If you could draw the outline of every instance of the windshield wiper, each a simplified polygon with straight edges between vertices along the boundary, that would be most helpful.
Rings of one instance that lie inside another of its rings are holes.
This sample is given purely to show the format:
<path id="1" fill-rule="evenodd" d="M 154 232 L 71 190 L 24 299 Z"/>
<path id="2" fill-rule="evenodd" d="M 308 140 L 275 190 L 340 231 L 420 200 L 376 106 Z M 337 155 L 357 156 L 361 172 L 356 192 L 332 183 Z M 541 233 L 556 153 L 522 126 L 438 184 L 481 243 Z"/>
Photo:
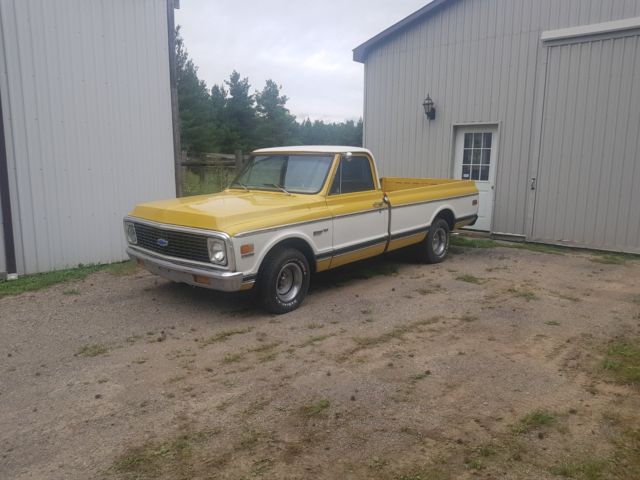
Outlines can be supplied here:
<path id="1" fill-rule="evenodd" d="M 278 189 L 284 193 L 288 195 L 293 195 L 283 187 L 280 185 L 273 183 L 269 183 L 267 184 L 263 184 L 264 186 L 268 186 L 273 187 Z"/>
<path id="2" fill-rule="evenodd" d="M 241 187 L 246 191 L 248 192 L 249 190 L 249 188 L 244 184 L 240 182 L 234 182 L 231 186 L 231 187 L 236 186 L 236 185 Z"/>

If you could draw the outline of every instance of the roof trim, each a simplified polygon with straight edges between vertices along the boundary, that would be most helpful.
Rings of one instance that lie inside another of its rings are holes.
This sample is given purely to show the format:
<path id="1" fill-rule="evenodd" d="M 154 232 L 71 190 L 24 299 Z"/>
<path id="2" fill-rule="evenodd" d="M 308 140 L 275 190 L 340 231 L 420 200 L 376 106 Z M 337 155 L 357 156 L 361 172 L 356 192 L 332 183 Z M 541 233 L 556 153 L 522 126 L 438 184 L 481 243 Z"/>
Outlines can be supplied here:
<path id="1" fill-rule="evenodd" d="M 453 0 L 433 0 L 430 3 L 391 26 L 375 36 L 353 49 L 353 60 L 360 63 L 364 63 L 370 51 L 380 43 L 397 33 L 402 31 L 412 25 L 416 22 L 435 13 L 441 6 Z"/>
<path id="2" fill-rule="evenodd" d="M 541 32 L 541 40 L 545 42 L 568 39 L 585 36 L 609 33 L 635 29 L 640 28 L 640 17 L 634 17 L 625 19 L 579 26 Z"/>
<path id="3" fill-rule="evenodd" d="M 253 151 L 254 154 L 263 153 L 325 153 L 329 154 L 344 153 L 371 153 L 369 150 L 361 147 L 328 145 L 302 145 L 300 146 L 288 146 L 258 149 Z"/>

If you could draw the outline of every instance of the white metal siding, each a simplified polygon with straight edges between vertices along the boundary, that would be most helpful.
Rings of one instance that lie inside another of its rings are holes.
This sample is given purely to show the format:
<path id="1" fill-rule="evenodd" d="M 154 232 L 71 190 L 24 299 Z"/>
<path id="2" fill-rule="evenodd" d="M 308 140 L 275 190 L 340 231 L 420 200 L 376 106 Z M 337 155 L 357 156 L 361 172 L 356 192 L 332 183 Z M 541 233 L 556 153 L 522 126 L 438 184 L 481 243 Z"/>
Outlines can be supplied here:
<path id="1" fill-rule="evenodd" d="M 171 104 L 170 97 L 166 0 L 0 0 L 0 88 L 4 108 L 16 241 L 18 268 L 22 274 L 74 266 L 81 263 L 111 262 L 125 258 L 121 219 L 137 202 L 175 196 Z"/>
<path id="2" fill-rule="evenodd" d="M 0 279 L 2 279 L 7 269 L 6 264 L 5 247 L 4 243 L 3 218 L 1 208 L 0 211 Z"/>
<path id="3" fill-rule="evenodd" d="M 640 147 L 640 38 L 638 35 L 553 46 L 549 48 L 540 161 L 538 175 L 533 230 L 533 239 L 621 250 L 640 252 L 640 167 L 638 163 Z"/>
<path id="4" fill-rule="evenodd" d="M 539 40 L 542 31 L 640 16 L 640 0 L 453 0 L 431 16 L 373 48 L 366 59 L 364 145 L 373 151 L 380 164 L 380 174 L 387 176 L 417 176 L 450 177 L 453 171 L 452 132 L 456 124 L 479 123 L 500 125 L 500 135 L 493 231 L 517 234 L 529 234 L 526 218 L 529 166 L 535 151 L 532 132 L 538 127 L 535 110 L 539 71 L 546 58 L 546 46 Z M 422 102 L 429 92 L 436 103 L 437 119 L 429 122 L 424 114 Z"/>

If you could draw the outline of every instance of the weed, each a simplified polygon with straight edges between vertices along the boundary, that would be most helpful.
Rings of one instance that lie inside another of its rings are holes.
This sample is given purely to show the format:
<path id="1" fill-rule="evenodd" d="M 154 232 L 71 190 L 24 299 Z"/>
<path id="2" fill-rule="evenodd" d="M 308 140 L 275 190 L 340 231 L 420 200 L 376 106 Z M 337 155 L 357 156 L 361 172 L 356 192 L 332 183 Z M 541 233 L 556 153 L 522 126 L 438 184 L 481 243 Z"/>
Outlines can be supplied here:
<path id="1" fill-rule="evenodd" d="M 137 270 L 137 264 L 130 260 L 129 261 L 121 262 L 110 264 L 105 267 L 105 270 L 113 275 L 118 276 L 125 276 L 134 274 Z"/>
<path id="2" fill-rule="evenodd" d="M 490 239 L 472 238 L 461 236 L 454 236 L 451 240 L 451 244 L 458 247 L 475 248 L 480 248 L 484 249 L 489 248 L 495 248 L 499 247 L 533 251 L 533 252 L 559 255 L 563 255 L 567 250 L 566 248 L 543 244 L 533 243 L 523 243 L 500 241 L 500 242 Z"/>
<path id="3" fill-rule="evenodd" d="M 271 403 L 267 400 L 260 399 L 262 400 L 256 400 L 250 403 L 248 407 L 242 412 L 246 415 L 254 415 L 264 410 L 264 409 Z"/>
<path id="4" fill-rule="evenodd" d="M 240 361 L 244 359 L 244 358 L 243 354 L 226 354 L 222 360 L 222 363 L 226 364 L 235 363 Z"/>
<path id="5" fill-rule="evenodd" d="M 524 434 L 543 426 L 550 426 L 556 422 L 556 417 L 549 411 L 539 409 L 529 413 L 520 419 L 517 424 L 512 427 L 514 433 Z"/>
<path id="6" fill-rule="evenodd" d="M 202 347 L 218 342 L 222 342 L 235 335 L 239 335 L 243 334 L 248 333 L 252 330 L 250 327 L 244 329 L 240 329 L 226 330 L 219 333 L 202 341 L 200 345 Z"/>
<path id="7" fill-rule="evenodd" d="M 459 235 L 451 236 L 451 245 L 460 247 L 475 248 L 494 248 L 502 246 L 497 242 L 493 240 L 488 239 L 474 238 L 467 237 Z"/>
<path id="8" fill-rule="evenodd" d="M 258 442 L 261 436 L 261 435 L 257 430 L 253 429 L 245 429 L 242 433 L 241 438 L 239 443 L 239 447 L 243 449 L 252 449 Z"/>
<path id="9" fill-rule="evenodd" d="M 141 365 L 142 364 L 146 363 L 148 359 L 144 357 L 140 357 L 133 360 L 133 363 Z"/>
<path id="10" fill-rule="evenodd" d="M 310 337 L 301 344 L 298 347 L 303 348 L 307 346 L 314 345 L 317 343 L 321 342 L 333 336 L 335 336 L 335 334 L 326 334 L 328 335 L 324 335 L 314 336 Z"/>
<path id="11" fill-rule="evenodd" d="M 456 277 L 456 280 L 474 284 L 481 284 L 485 282 L 485 280 L 481 279 L 470 274 L 464 274 Z"/>
<path id="12" fill-rule="evenodd" d="M 467 322 L 469 323 L 478 320 L 478 317 L 473 315 L 466 314 L 461 317 L 460 318 L 461 321 Z"/>
<path id="13" fill-rule="evenodd" d="M 279 342 L 275 342 L 264 344 L 258 345 L 258 346 L 248 350 L 250 352 L 260 353 L 269 352 L 278 347 L 281 343 L 281 342 L 277 341 Z"/>
<path id="14" fill-rule="evenodd" d="M 30 291 L 35 291 L 60 283 L 83 280 L 89 275 L 103 269 L 104 265 L 81 266 L 77 268 L 61 270 L 38 274 L 22 276 L 16 280 L 0 282 L 0 296 L 18 295 Z"/>
<path id="15" fill-rule="evenodd" d="M 426 371 L 413 375 L 410 378 L 410 383 L 415 384 L 419 381 L 431 375 L 431 371 L 427 370 Z"/>
<path id="16" fill-rule="evenodd" d="M 554 326 L 559 326 L 560 324 L 560 322 L 554 320 L 550 320 L 545 322 L 545 325 Z"/>
<path id="17" fill-rule="evenodd" d="M 508 292 L 513 294 L 514 297 L 521 298 L 529 302 L 533 300 L 537 300 L 538 299 L 537 295 L 533 292 L 528 290 L 518 290 L 514 288 L 509 288 Z"/>
<path id="18" fill-rule="evenodd" d="M 311 323 L 306 326 L 309 329 L 319 329 L 324 328 L 325 325 L 323 324 L 315 323 Z"/>
<path id="19" fill-rule="evenodd" d="M 66 289 L 62 291 L 63 295 L 66 295 L 70 296 L 75 295 L 80 295 L 80 291 L 77 289 Z"/>
<path id="20" fill-rule="evenodd" d="M 361 309 L 361 314 L 365 315 L 369 315 L 372 314 L 372 310 L 368 309 L 363 309 L 362 311 Z"/>
<path id="21" fill-rule="evenodd" d="M 329 400 L 323 399 L 311 404 L 303 406 L 301 410 L 302 415 L 306 417 L 312 417 L 317 416 L 325 410 L 331 406 Z"/>
<path id="22" fill-rule="evenodd" d="M 606 371 L 618 382 L 624 384 L 640 385 L 640 341 L 616 341 L 609 346 L 607 353 L 601 364 L 602 368 Z"/>
<path id="23" fill-rule="evenodd" d="M 76 352 L 75 356 L 94 357 L 107 353 L 108 350 L 107 347 L 101 344 L 90 344 L 82 347 Z"/>
<path id="24" fill-rule="evenodd" d="M 586 480 L 598 480 L 605 477 L 602 476 L 607 465 L 607 461 L 590 459 L 576 463 L 564 463 L 550 468 L 551 473 L 565 477 L 572 478 L 578 478 Z"/>
<path id="25" fill-rule="evenodd" d="M 557 297 L 561 299 L 573 302 L 577 302 L 576 303 L 581 301 L 581 299 L 572 295 L 566 294 L 557 294 Z"/>

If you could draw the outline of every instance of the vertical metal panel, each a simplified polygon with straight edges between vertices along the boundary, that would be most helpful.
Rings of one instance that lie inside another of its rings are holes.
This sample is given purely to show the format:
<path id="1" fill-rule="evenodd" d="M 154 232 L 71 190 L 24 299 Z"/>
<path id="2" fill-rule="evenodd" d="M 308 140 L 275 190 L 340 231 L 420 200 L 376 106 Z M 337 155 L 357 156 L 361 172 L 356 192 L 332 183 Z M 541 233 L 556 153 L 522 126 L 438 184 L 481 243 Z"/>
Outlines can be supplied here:
<path id="1" fill-rule="evenodd" d="M 540 68 L 544 66 L 547 47 L 540 42 L 541 31 L 640 16 L 640 0 L 453 0 L 429 17 L 372 49 L 366 58 L 365 83 L 365 144 L 378 158 L 382 175 L 450 176 L 452 172 L 452 125 L 464 123 L 500 123 L 500 140 L 493 231 L 527 235 L 528 172 L 531 163 L 538 160 L 534 136 L 539 124 L 536 94 L 540 92 Z M 420 105 L 428 92 L 435 101 L 438 112 L 436 121 L 427 121 Z"/>
<path id="2" fill-rule="evenodd" d="M 640 91 L 637 87 L 640 83 L 640 36 L 629 35 L 554 46 L 549 47 L 541 150 L 533 228 L 533 239 L 636 252 L 640 253 L 640 221 L 638 192 L 640 183 L 640 170 L 637 166 L 640 128 Z"/>
<path id="3" fill-rule="evenodd" d="M 3 275 L 7 273 L 6 258 L 4 240 L 4 236 L 2 211 L 0 209 L 0 279 L 2 279 Z"/>
<path id="4" fill-rule="evenodd" d="M 136 203 L 175 195 L 166 0 L 0 0 L 0 90 L 10 124 L 5 126 L 11 174 L 11 191 L 15 216 L 19 272 L 28 273 L 68 267 L 79 264 L 117 261 L 125 258 L 121 219 Z"/>

